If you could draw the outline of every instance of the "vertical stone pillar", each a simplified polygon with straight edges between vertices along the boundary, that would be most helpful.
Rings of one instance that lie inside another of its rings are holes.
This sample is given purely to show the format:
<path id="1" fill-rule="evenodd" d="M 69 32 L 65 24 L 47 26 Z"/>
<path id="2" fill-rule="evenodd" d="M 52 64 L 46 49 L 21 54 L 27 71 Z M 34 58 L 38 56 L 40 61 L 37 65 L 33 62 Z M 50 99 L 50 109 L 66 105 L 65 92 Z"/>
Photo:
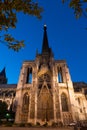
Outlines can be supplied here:
<path id="1" fill-rule="evenodd" d="M 60 112 L 60 119 L 63 123 L 63 119 L 62 110 L 61 102 L 61 98 L 60 89 L 59 91 L 59 100 Z"/>
<path id="2" fill-rule="evenodd" d="M 76 104 L 75 98 L 73 85 L 71 79 L 68 67 L 66 66 L 65 66 L 66 80 L 66 84 L 68 92 L 69 102 L 70 106 L 69 104 L 70 108 L 70 110 L 72 114 L 73 121 L 77 120 L 75 118 L 75 108 L 73 107 L 75 103 Z"/>
<path id="3" fill-rule="evenodd" d="M 54 122 L 58 121 L 57 120 L 56 115 L 56 106 L 55 93 L 55 80 L 56 80 L 54 68 L 53 66 L 53 78 L 52 82 L 54 83 L 52 83 L 53 87 L 52 85 L 53 93 L 53 102 L 54 114 Z"/>
<path id="4" fill-rule="evenodd" d="M 33 76 L 34 86 L 35 98 L 35 111 L 34 124 L 38 123 L 37 122 L 37 92 L 38 86 L 38 82 L 37 71 L 38 67 L 37 65 L 34 69 L 34 78 Z"/>
<path id="5" fill-rule="evenodd" d="M 16 98 L 15 99 L 17 103 L 16 113 L 15 122 L 17 123 L 21 123 L 21 120 L 22 116 L 21 118 L 22 114 L 22 97 L 23 99 L 22 89 L 24 86 L 24 78 L 26 73 L 25 72 L 26 69 L 23 63 L 23 66 L 22 66 L 20 74 L 18 83 L 16 93 Z"/>
<path id="6" fill-rule="evenodd" d="M 53 87 L 53 101 L 54 113 L 54 122 L 56 122 L 56 107 L 55 104 L 56 106 L 55 99 L 55 89 Z"/>
<path id="7" fill-rule="evenodd" d="M 36 124 L 37 120 L 37 84 L 36 82 L 35 89 L 35 118 L 34 121 L 35 119 L 34 123 Z"/>
<path id="8" fill-rule="evenodd" d="M 21 123 L 21 117 L 22 111 L 21 113 L 22 105 L 22 100 L 23 96 L 22 98 L 23 94 L 22 96 L 22 90 L 20 89 L 21 90 L 17 90 L 16 95 L 17 93 L 16 99 L 17 105 L 16 112 L 15 123 Z"/>

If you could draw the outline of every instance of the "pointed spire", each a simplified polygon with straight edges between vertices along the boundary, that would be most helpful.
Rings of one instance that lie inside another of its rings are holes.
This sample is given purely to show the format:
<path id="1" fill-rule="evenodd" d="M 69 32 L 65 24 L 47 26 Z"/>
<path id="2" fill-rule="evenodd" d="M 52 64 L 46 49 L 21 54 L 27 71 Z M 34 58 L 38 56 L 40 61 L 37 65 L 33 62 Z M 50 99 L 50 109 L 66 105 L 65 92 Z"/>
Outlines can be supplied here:
<path id="1" fill-rule="evenodd" d="M 5 66 L 1 72 L 0 71 L 0 76 L 2 76 L 6 77 Z"/>
<path id="2" fill-rule="evenodd" d="M 5 66 L 2 71 L 0 73 L 0 84 L 7 84 L 7 80 L 6 75 Z"/>
<path id="3" fill-rule="evenodd" d="M 47 30 L 47 26 L 45 24 L 44 26 L 44 32 L 43 41 L 42 50 L 42 54 L 47 53 L 49 53 L 49 47 L 47 35 L 47 31 L 45 30 Z"/>

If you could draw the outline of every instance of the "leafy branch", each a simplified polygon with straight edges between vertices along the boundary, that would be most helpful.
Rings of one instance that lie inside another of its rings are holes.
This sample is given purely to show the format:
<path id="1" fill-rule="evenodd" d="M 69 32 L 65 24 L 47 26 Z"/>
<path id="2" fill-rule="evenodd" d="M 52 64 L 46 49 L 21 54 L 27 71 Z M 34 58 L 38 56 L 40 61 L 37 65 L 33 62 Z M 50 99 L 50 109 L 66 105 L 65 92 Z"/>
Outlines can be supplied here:
<path id="1" fill-rule="evenodd" d="M 69 3 L 69 7 L 73 9 L 74 11 L 75 17 L 78 18 L 82 16 L 83 14 L 87 19 L 87 7 L 86 3 L 87 5 L 87 0 L 62 0 L 63 4 L 64 3 L 68 1 Z M 86 8 L 85 6 L 86 4 Z"/>
<path id="2" fill-rule="evenodd" d="M 13 49 L 15 51 L 19 51 L 19 49 L 23 48 L 25 45 L 23 40 L 21 41 L 19 41 L 15 39 L 9 34 L 6 34 L 2 37 L 4 37 L 4 40 L 0 40 L 0 42 L 6 46 L 10 49 Z"/>
<path id="3" fill-rule="evenodd" d="M 32 1 L 34 0 L 0 0 L 0 32 L 2 31 L 6 31 L 6 33 L 9 29 L 10 28 L 14 29 L 16 28 L 17 18 L 17 13 L 22 12 L 22 13 L 30 15 L 35 16 L 39 19 L 41 18 L 41 12 L 43 11 L 42 7 L 39 7 L 38 3 L 34 2 Z M 10 48 L 16 51 L 17 51 L 23 47 L 24 47 L 24 43 L 23 39 L 22 41 L 15 40 L 15 38 L 14 38 L 10 35 L 9 34 L 5 34 L 4 37 L 4 39 L 2 40 L 0 40 L 0 42 L 6 44 L 6 47 L 7 45 L 9 49 Z"/>

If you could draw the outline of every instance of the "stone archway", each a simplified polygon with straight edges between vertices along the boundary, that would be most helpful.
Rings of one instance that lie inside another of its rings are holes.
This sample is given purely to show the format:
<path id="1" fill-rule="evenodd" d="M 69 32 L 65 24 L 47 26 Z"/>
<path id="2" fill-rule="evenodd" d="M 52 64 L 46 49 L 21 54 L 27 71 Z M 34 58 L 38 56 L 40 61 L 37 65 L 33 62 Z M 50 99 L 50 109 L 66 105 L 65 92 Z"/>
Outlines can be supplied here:
<path id="1" fill-rule="evenodd" d="M 25 93 L 23 96 L 22 111 L 22 119 L 21 117 L 22 122 L 27 122 L 28 118 L 29 106 L 29 97 L 28 93 Z"/>
<path id="2" fill-rule="evenodd" d="M 44 85 L 43 83 L 41 90 L 40 88 L 40 92 L 38 96 L 37 109 L 37 118 L 39 119 L 43 122 L 48 122 L 53 119 L 53 98 L 51 93 L 46 83 Z"/>

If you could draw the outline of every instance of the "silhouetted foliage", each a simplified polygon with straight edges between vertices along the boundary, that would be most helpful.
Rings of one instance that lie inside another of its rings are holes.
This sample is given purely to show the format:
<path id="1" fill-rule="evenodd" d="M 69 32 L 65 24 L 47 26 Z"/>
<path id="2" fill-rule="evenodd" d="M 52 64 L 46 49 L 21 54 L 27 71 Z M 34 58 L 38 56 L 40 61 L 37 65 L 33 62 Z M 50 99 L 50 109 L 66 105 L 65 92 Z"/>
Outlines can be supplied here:
<path id="1" fill-rule="evenodd" d="M 7 112 L 7 108 L 8 106 L 6 102 L 0 100 L 0 119 L 3 118 L 5 118 L 5 116 Z"/>
<path id="2" fill-rule="evenodd" d="M 13 119 L 15 118 L 15 112 L 13 110 L 13 102 L 10 106 L 10 108 L 8 112 L 10 114 L 10 118 Z"/>
<path id="3" fill-rule="evenodd" d="M 83 15 L 87 18 L 87 0 L 62 0 L 63 4 L 64 2 L 68 2 L 69 3 L 69 7 L 73 9 L 74 11 L 74 15 L 75 13 L 76 18 L 78 18 Z"/>
<path id="4" fill-rule="evenodd" d="M 10 48 L 16 51 L 17 51 L 21 48 L 24 47 L 24 42 L 23 40 L 19 41 L 15 39 L 15 38 L 10 35 L 12 34 L 8 34 L 8 31 L 11 27 L 12 29 L 16 28 L 17 18 L 18 20 L 17 15 L 17 13 L 22 12 L 22 13 L 30 15 L 35 16 L 40 19 L 41 17 L 41 13 L 43 9 L 40 7 L 39 6 L 37 2 L 33 2 L 33 0 L 0 0 L 0 32 L 3 31 L 7 33 L 3 35 L 5 36 L 0 36 L 0 43 L 2 43 Z"/>

